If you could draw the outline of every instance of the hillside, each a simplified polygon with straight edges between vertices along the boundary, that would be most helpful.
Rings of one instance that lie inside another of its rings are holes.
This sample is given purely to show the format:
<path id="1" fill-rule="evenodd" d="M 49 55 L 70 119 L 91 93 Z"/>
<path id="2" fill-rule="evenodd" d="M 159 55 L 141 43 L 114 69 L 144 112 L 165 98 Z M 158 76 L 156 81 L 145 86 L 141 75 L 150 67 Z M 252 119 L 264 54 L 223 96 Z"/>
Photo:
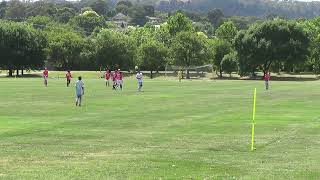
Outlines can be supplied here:
<path id="1" fill-rule="evenodd" d="M 297 18 L 302 17 L 309 18 L 314 17 L 320 15 L 320 2 L 305 2 L 289 0 L 284 1 L 280 0 L 132 0 L 133 2 L 137 2 L 150 4 L 154 4 L 158 10 L 167 11 L 177 10 L 180 9 L 199 12 L 205 12 L 210 10 L 216 8 L 222 9 L 225 14 L 231 16 L 260 16 L 258 17 L 266 16 L 271 14 L 275 14 L 290 18 Z"/>

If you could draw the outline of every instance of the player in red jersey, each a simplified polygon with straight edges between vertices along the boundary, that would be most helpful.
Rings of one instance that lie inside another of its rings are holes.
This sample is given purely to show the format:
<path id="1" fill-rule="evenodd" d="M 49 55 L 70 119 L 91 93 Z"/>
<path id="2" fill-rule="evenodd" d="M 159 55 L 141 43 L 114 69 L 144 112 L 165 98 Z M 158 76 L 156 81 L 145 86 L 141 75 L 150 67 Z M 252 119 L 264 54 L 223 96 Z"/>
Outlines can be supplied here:
<path id="1" fill-rule="evenodd" d="M 44 83 L 46 87 L 48 84 L 48 73 L 49 73 L 47 68 L 45 68 L 43 72 Z"/>
<path id="2" fill-rule="evenodd" d="M 109 81 L 111 74 L 110 70 L 108 68 L 105 73 L 105 77 L 106 85 L 108 88 L 110 86 Z"/>
<path id="3" fill-rule="evenodd" d="M 271 77 L 270 72 L 266 71 L 264 76 L 265 86 L 267 91 L 269 89 L 269 85 L 270 77 Z"/>
<path id="4" fill-rule="evenodd" d="M 67 87 L 69 87 L 70 83 L 71 83 L 72 75 L 69 69 L 66 74 L 67 83 Z"/>

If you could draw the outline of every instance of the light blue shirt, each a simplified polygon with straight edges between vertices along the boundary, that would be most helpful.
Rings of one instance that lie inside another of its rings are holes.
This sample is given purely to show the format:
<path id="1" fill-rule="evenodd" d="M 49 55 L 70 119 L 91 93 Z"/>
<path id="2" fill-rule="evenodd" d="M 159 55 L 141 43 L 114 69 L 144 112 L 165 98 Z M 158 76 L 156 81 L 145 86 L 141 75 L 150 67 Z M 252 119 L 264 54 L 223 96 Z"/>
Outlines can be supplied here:
<path id="1" fill-rule="evenodd" d="M 75 88 L 76 86 L 76 92 L 77 96 L 79 96 L 83 95 L 83 91 L 84 83 L 80 80 L 79 79 L 76 83 Z"/>

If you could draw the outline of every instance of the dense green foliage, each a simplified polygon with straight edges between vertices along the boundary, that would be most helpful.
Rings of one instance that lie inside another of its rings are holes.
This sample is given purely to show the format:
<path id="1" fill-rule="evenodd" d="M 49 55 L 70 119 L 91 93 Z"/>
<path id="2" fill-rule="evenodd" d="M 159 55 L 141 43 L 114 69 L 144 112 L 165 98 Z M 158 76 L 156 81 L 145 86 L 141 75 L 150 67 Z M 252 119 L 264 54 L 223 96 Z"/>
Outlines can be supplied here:
<path id="1" fill-rule="evenodd" d="M 303 2 L 291 0 L 228 0 L 193 0 L 189 1 L 177 0 L 153 0 L 153 2 L 159 1 L 157 8 L 164 11 L 170 11 L 182 9 L 187 10 L 200 12 L 204 12 L 212 10 L 214 8 L 222 9 L 224 13 L 229 16 L 233 15 L 240 16 L 261 16 L 259 17 L 275 14 L 283 16 L 292 18 L 303 17 L 312 17 L 320 15 L 320 2 Z"/>
<path id="2" fill-rule="evenodd" d="M 77 16 L 76 16 L 70 20 L 70 24 L 74 26 L 76 28 L 78 27 L 82 29 L 86 35 L 90 35 L 96 27 L 97 28 L 102 27 L 105 25 L 105 21 L 103 17 L 98 15 L 95 11 L 86 11 L 81 14 Z"/>
<path id="3" fill-rule="evenodd" d="M 48 50 L 48 57 L 51 63 L 58 69 L 64 70 L 69 69 L 79 69 L 79 65 L 81 64 L 81 53 L 83 50 L 84 44 L 85 42 L 83 38 L 78 34 L 74 32 L 66 31 L 61 31 L 60 33 L 56 33 L 56 31 L 52 30 L 48 30 L 47 35 L 48 33 L 48 39 L 49 43 Z"/>
<path id="4" fill-rule="evenodd" d="M 254 72 L 256 68 L 259 68 L 265 72 L 270 70 L 271 65 L 275 65 L 282 64 L 282 66 L 287 66 L 291 67 L 297 65 L 304 64 L 307 59 L 309 53 L 308 49 L 310 41 L 307 35 L 299 25 L 295 22 L 290 22 L 283 20 L 276 19 L 272 21 L 267 21 L 263 23 L 252 26 L 245 32 L 239 33 L 235 40 L 235 48 L 238 52 L 240 65 L 242 73 Z M 248 64 L 251 68 L 246 67 Z"/>
<path id="5" fill-rule="evenodd" d="M 232 52 L 232 48 L 230 43 L 225 40 L 216 38 L 211 40 L 208 43 L 209 51 L 212 58 L 212 63 L 214 66 L 219 72 L 220 77 L 222 77 L 222 71 L 223 73 L 222 65 L 222 61 L 226 55 L 227 55 Z"/>
<path id="6" fill-rule="evenodd" d="M 144 70 L 150 70 L 151 72 L 151 76 L 149 77 L 153 78 L 153 71 L 158 70 L 159 70 L 165 66 L 167 58 L 168 58 L 168 48 L 166 48 L 164 44 L 155 40 L 149 40 L 149 41 L 142 43 L 139 48 L 137 54 L 137 62 L 136 64 L 140 66 L 140 69 Z"/>
<path id="7" fill-rule="evenodd" d="M 9 2 L 1 2 L 0 7 L 0 16 L 5 19 L 0 21 L 4 33 L 14 28 L 5 27 L 7 23 L 14 27 L 25 28 L 32 36 L 23 37 L 23 42 L 28 41 L 27 37 L 31 37 L 29 42 L 21 44 L 20 40 L 15 40 L 15 34 L 2 35 L 2 52 L 1 69 L 38 69 L 45 65 L 61 70 L 89 70 L 100 69 L 107 66 L 129 70 L 138 65 L 145 70 L 156 71 L 163 70 L 166 65 L 175 65 L 186 71 L 189 79 L 189 68 L 211 63 L 222 78 L 223 72 L 231 73 L 235 71 L 242 76 L 249 75 L 255 75 L 255 71 L 272 71 L 276 72 L 283 71 L 291 72 L 302 71 L 313 71 L 318 75 L 320 71 L 320 37 L 320 27 L 319 18 L 286 20 L 276 15 L 271 15 L 264 19 L 255 17 L 227 16 L 221 9 L 212 9 L 207 12 L 198 13 L 190 11 L 182 11 L 165 13 L 150 4 L 127 1 L 122 1 L 115 3 L 103 0 L 85 1 L 65 3 L 55 3 L 42 1 L 31 3 L 26 3 L 14 0 Z M 34 40 L 39 40 L 41 45 L 36 47 L 41 49 L 38 55 L 36 65 L 28 60 L 31 56 L 24 56 L 20 49 L 14 51 L 11 46 L 20 47 L 29 43 L 35 43 Z M 6 39 L 12 39 L 11 44 L 4 43 Z"/>
<path id="8" fill-rule="evenodd" d="M 192 25 L 192 21 L 186 17 L 186 16 L 179 12 L 174 16 L 169 17 L 168 22 L 167 21 L 168 25 L 167 26 L 170 34 L 173 36 L 175 36 L 177 33 L 185 31 L 192 31 L 193 29 Z"/>
<path id="9" fill-rule="evenodd" d="M 237 55 L 235 52 L 231 52 L 231 53 L 225 55 L 222 60 L 220 64 L 221 70 L 222 70 L 226 73 L 230 74 L 230 77 L 232 73 L 237 71 L 238 66 Z M 222 76 L 222 74 L 219 75 Z"/>
<path id="10" fill-rule="evenodd" d="M 24 24 L 1 21 L 0 26 L 0 66 L 4 67 L 9 70 L 9 74 L 12 75 L 13 70 L 33 69 L 38 68 L 44 65 L 45 55 L 44 49 L 47 47 L 47 41 L 43 32 L 36 30 L 29 25 L 24 25 Z"/>
<path id="11" fill-rule="evenodd" d="M 97 35 L 96 40 L 96 51 L 97 65 L 99 65 L 99 67 L 106 67 L 107 65 L 113 68 L 117 68 L 120 67 L 126 69 L 134 68 L 133 67 L 134 63 L 133 65 L 134 47 L 134 42 L 131 37 L 128 36 L 122 33 L 109 30 L 105 29 L 104 29 Z"/>
<path id="12" fill-rule="evenodd" d="M 200 35 L 196 34 L 192 32 L 181 32 L 177 34 L 177 35 L 173 40 L 172 44 L 171 51 L 173 62 L 173 64 L 183 67 L 190 68 L 190 66 L 202 65 L 205 62 L 206 58 L 206 51 L 207 53 L 206 45 L 205 43 L 206 39 Z M 186 78 L 189 79 L 190 77 L 189 73 L 189 69 L 187 69 L 187 71 Z"/>

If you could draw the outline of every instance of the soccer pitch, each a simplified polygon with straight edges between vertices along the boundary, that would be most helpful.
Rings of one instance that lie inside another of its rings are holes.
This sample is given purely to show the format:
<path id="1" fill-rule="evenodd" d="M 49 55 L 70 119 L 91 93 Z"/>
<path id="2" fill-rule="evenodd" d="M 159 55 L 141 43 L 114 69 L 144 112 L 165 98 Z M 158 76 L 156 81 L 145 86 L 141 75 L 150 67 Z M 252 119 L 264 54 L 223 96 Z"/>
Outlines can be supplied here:
<path id="1" fill-rule="evenodd" d="M 0 179 L 320 179 L 320 116 L 319 112 L 320 102 L 320 81 L 296 82 L 271 82 L 271 91 L 265 92 L 263 81 L 212 81 L 198 80 L 178 82 L 161 79 L 150 80 L 145 78 L 143 93 L 136 93 L 137 84 L 134 79 L 125 80 L 124 92 L 114 91 L 105 87 L 104 80 L 83 78 L 86 86 L 83 107 L 75 107 L 74 80 L 72 87 L 67 88 L 65 79 L 49 79 L 49 87 L 44 87 L 41 78 L 12 79 L 0 78 Z M 257 87 L 256 142 L 256 151 L 250 152 L 252 107 L 252 96 L 254 87 Z"/>

